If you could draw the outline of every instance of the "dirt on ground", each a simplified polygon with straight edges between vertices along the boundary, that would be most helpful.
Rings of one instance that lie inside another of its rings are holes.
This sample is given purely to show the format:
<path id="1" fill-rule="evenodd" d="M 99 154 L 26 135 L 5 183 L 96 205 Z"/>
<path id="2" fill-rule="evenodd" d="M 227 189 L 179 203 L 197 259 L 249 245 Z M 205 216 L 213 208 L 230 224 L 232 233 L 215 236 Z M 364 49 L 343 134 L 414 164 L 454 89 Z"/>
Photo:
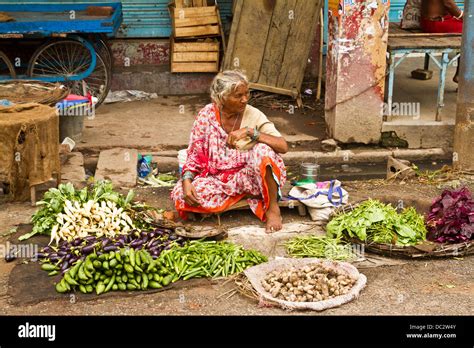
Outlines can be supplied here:
<path id="1" fill-rule="evenodd" d="M 236 287 L 232 280 L 210 280 L 202 279 L 178 282 L 168 289 L 154 293 L 140 293 L 88 298 L 77 295 L 56 296 L 53 288 L 48 290 L 51 296 L 42 297 L 39 302 L 34 301 L 35 296 L 25 296 L 34 300 L 22 302 L 10 296 L 16 292 L 9 287 L 13 284 L 18 284 L 19 280 L 13 281 L 10 277 L 22 277 L 14 269 L 16 262 L 6 263 L 2 257 L 0 261 L 0 314 L 15 315 L 224 315 L 418 315 L 474 315 L 474 256 L 454 258 L 413 260 L 404 260 L 404 264 L 360 269 L 368 278 L 367 285 L 358 299 L 337 308 L 327 310 L 321 313 L 311 312 L 288 312 L 279 308 L 260 306 L 257 300 L 246 297 L 235 291 Z M 373 180 L 365 182 L 350 182 L 344 183 L 351 196 L 351 202 L 369 197 L 384 199 L 396 203 L 402 200 L 406 206 L 413 204 L 420 210 L 426 210 L 432 200 L 448 183 L 428 185 L 417 182 L 391 183 L 381 180 Z M 29 204 L 10 204 L 3 205 L 0 212 L 1 240 L 2 245 L 11 238 L 11 229 L 16 228 L 18 224 L 27 223 L 34 210 Z M 153 206 L 172 210 L 168 189 L 137 188 L 137 199 L 142 200 Z M 249 211 L 234 211 L 222 214 L 221 220 L 224 227 L 232 227 L 251 224 L 262 225 Z M 295 209 L 283 209 L 284 222 L 309 221 L 308 217 L 300 217 Z M 25 291 L 35 292 L 37 284 L 30 280 L 23 279 Z M 215 220 L 209 219 L 195 224 L 216 224 Z M 20 265 L 24 267 L 37 267 L 37 265 Z M 46 273 L 40 276 L 47 278 Z M 42 280 L 47 283 L 50 279 Z"/>

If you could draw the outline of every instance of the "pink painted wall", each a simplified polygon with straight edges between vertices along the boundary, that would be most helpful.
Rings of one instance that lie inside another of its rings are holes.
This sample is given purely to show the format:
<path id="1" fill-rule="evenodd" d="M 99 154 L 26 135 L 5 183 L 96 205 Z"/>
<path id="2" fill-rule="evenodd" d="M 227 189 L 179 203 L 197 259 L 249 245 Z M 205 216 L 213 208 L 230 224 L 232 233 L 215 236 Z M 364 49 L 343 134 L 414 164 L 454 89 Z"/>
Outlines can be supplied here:
<path id="1" fill-rule="evenodd" d="M 169 64 L 169 56 L 170 44 L 168 39 L 130 39 L 132 40 L 123 39 L 121 40 L 111 40 L 111 47 L 115 66 L 119 67 L 124 65 L 128 58 L 130 65 L 136 66 L 137 65 L 158 65 Z"/>

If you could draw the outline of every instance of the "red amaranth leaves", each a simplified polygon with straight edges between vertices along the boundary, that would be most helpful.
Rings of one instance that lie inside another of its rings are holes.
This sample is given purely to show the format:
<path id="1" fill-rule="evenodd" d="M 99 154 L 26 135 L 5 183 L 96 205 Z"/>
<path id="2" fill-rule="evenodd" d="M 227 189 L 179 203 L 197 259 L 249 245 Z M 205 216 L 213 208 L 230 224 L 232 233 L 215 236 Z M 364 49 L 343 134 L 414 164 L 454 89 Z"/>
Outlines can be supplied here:
<path id="1" fill-rule="evenodd" d="M 428 231 L 427 239 L 440 243 L 458 243 L 468 241 L 474 239 L 474 202 L 471 193 L 466 186 L 457 190 L 446 190 L 433 202 L 426 222 Z"/>

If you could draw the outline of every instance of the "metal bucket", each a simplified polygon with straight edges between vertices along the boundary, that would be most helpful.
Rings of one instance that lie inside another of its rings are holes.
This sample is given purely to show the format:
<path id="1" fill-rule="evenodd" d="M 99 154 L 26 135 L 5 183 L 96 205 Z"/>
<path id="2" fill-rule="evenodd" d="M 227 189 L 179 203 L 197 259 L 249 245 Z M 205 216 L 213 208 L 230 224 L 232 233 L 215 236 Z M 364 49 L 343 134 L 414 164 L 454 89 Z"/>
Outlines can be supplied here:
<path id="1" fill-rule="evenodd" d="M 66 115 L 59 115 L 59 120 L 60 142 L 67 137 L 72 139 L 76 142 L 80 142 L 82 139 L 82 135 L 84 127 L 84 120 L 85 116 L 81 115 L 72 116 Z"/>
<path id="2" fill-rule="evenodd" d="M 90 119 L 95 118 L 95 106 L 96 100 L 93 100 L 91 105 L 88 101 L 83 100 L 77 101 L 69 100 L 71 101 L 63 101 L 55 105 L 58 111 L 59 119 L 60 141 L 67 137 L 71 138 L 76 142 L 82 141 L 82 135 L 84 128 L 84 122 L 86 117 Z"/>

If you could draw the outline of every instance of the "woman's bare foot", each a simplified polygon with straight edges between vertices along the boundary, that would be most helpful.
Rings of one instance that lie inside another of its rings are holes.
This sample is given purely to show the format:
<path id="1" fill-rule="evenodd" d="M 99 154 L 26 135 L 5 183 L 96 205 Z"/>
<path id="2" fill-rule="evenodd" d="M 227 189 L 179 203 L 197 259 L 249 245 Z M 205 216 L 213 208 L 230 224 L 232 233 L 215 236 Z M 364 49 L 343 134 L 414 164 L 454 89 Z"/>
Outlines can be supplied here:
<path id="1" fill-rule="evenodd" d="M 278 204 L 276 204 L 272 207 L 271 205 L 267 211 L 265 215 L 266 215 L 266 228 L 265 232 L 270 233 L 278 231 L 282 229 L 282 219 L 280 211 Z"/>

